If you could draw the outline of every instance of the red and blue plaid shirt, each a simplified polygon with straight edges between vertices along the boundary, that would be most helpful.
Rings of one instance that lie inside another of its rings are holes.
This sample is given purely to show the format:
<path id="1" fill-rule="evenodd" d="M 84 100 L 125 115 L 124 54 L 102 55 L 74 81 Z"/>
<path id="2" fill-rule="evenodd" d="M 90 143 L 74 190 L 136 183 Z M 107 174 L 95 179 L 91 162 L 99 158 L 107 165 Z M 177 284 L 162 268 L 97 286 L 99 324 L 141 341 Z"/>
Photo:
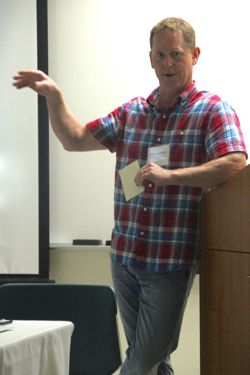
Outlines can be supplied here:
<path id="1" fill-rule="evenodd" d="M 116 152 L 116 164 L 114 210 L 115 223 L 112 235 L 112 244 L 111 257 L 114 262 L 155 271 L 182 270 L 190 268 L 199 256 L 200 241 L 199 236 L 199 222 L 200 200 L 206 189 L 195 187 L 170 185 L 163 187 L 157 186 L 150 182 L 146 185 L 144 193 L 137 196 L 126 202 L 119 174 L 119 170 L 137 159 L 141 167 L 147 163 L 148 148 L 157 145 L 168 144 L 170 148 L 169 164 L 163 167 L 170 169 L 193 167 L 232 152 L 246 152 L 245 146 L 238 118 L 234 110 L 217 96 L 205 91 L 198 91 L 193 83 L 188 89 L 181 94 L 176 105 L 166 113 L 159 112 L 154 105 L 156 99 L 159 94 L 159 89 L 154 90 L 152 94 L 146 99 L 138 97 L 116 109 L 106 116 L 95 121 L 88 123 L 88 127 L 97 140 L 112 152 Z"/>

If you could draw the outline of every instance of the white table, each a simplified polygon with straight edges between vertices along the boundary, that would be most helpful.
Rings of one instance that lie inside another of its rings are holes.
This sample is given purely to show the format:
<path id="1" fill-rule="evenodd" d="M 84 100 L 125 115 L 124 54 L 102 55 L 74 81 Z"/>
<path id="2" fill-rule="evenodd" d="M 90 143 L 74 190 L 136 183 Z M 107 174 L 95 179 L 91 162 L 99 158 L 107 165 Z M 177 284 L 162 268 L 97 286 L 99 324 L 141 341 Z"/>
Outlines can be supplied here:
<path id="1" fill-rule="evenodd" d="M 74 326 L 72 322 L 52 321 L 23 321 L 15 320 L 12 324 L 4 326 L 7 331 L 0 333 L 0 375 L 69 375 L 69 363 L 71 336 L 73 332 Z"/>

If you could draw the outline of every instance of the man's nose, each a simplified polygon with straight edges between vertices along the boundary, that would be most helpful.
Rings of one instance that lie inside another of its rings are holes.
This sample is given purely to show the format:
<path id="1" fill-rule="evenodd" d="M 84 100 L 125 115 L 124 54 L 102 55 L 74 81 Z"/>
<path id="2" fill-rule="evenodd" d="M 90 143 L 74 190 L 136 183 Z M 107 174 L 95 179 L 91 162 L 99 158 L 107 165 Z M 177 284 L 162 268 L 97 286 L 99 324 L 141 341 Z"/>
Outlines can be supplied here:
<path id="1" fill-rule="evenodd" d="M 167 56 L 167 54 L 164 58 L 163 63 L 166 68 L 169 68 L 173 66 L 174 64 L 173 58 L 171 56 Z"/>

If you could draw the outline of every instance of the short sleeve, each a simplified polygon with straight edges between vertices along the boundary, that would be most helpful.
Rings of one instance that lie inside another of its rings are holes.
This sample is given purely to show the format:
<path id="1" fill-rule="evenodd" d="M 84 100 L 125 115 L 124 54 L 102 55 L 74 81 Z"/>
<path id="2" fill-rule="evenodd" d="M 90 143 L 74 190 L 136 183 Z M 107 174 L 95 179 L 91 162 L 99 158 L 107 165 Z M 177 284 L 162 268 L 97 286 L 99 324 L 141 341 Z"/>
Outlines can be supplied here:
<path id="1" fill-rule="evenodd" d="M 116 152 L 116 147 L 120 137 L 121 137 L 122 125 L 123 121 L 122 120 L 122 107 L 118 107 L 106 116 L 93 121 L 86 124 L 87 128 L 98 141 L 108 149 L 112 152 Z"/>
<path id="2" fill-rule="evenodd" d="M 212 105 L 209 110 L 208 119 L 209 117 L 206 138 L 206 145 L 207 153 L 211 159 L 217 158 L 232 152 L 244 152 L 247 157 L 247 152 L 241 128 L 239 119 L 235 111 L 227 102 L 218 101 Z"/>

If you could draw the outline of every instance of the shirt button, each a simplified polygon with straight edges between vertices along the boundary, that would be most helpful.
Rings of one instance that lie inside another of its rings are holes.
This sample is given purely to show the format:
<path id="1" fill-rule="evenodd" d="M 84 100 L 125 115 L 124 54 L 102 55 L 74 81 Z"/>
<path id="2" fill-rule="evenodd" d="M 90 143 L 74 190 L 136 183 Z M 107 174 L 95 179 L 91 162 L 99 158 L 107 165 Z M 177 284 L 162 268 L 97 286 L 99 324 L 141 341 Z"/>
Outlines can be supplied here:
<path id="1" fill-rule="evenodd" d="M 140 236 L 144 236 L 145 233 L 144 232 L 140 232 Z"/>
<path id="2" fill-rule="evenodd" d="M 146 212 L 148 210 L 145 206 L 143 210 Z"/>
<path id="3" fill-rule="evenodd" d="M 183 135 L 185 133 L 182 131 L 180 131 L 180 135 Z"/>
<path id="4" fill-rule="evenodd" d="M 152 188 L 153 185 L 150 183 L 148 185 L 149 188 Z"/>
<path id="5" fill-rule="evenodd" d="M 162 118 L 165 119 L 166 119 L 166 115 L 163 115 Z"/>
<path id="6" fill-rule="evenodd" d="M 161 138 L 159 136 L 157 139 L 157 142 L 161 142 Z"/>

